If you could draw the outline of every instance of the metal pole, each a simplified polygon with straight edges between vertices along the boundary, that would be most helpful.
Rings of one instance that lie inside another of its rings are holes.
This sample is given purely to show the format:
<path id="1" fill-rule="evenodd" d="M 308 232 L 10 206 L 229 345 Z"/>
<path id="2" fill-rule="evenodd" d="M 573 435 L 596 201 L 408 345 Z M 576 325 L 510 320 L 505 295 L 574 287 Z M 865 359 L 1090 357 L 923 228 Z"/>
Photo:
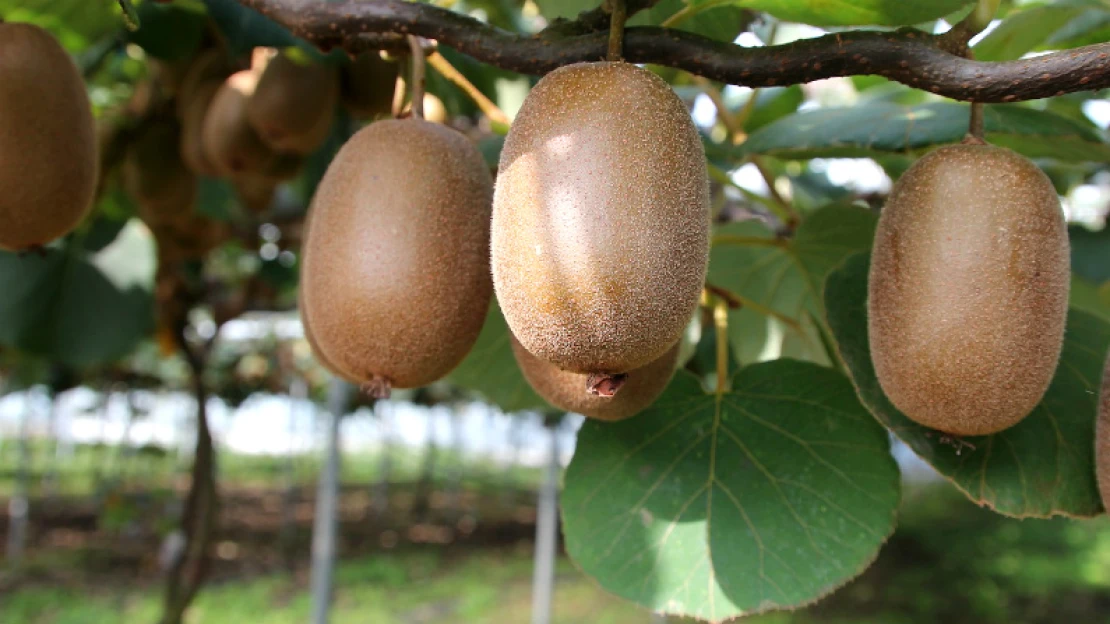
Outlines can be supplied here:
<path id="1" fill-rule="evenodd" d="M 27 390 L 24 394 L 24 409 L 20 424 L 19 443 L 19 456 L 14 493 L 8 504 L 9 524 L 6 547 L 6 558 L 12 562 L 18 562 L 22 557 L 26 542 L 29 511 L 29 502 L 28 498 L 31 462 L 30 433 L 32 410 L 32 392 Z"/>
<path id="2" fill-rule="evenodd" d="M 280 540 L 283 552 L 287 559 L 287 563 L 292 564 L 292 546 L 295 530 L 295 509 L 297 497 L 297 487 L 295 457 L 297 450 L 297 418 L 300 413 L 300 408 L 307 396 L 307 384 L 303 378 L 297 377 L 290 383 L 289 398 L 289 421 L 287 433 L 288 439 L 283 474 L 283 508 L 280 533 Z"/>
<path id="3" fill-rule="evenodd" d="M 541 487 L 538 502 L 533 584 L 532 624 L 550 624 L 554 587 L 554 576 L 558 527 L 557 507 L 558 483 L 560 469 L 558 431 L 558 427 L 549 427 L 550 444 L 549 459 L 544 481 Z"/>
<path id="4" fill-rule="evenodd" d="M 339 488 L 340 456 L 340 424 L 349 404 L 350 385 L 338 378 L 332 380 L 328 398 L 328 423 L 325 453 L 325 462 L 319 478 L 316 503 L 311 555 L 312 565 L 311 572 L 312 624 L 327 624 L 331 605 L 333 569 L 336 556 L 337 526 L 337 508 Z"/>

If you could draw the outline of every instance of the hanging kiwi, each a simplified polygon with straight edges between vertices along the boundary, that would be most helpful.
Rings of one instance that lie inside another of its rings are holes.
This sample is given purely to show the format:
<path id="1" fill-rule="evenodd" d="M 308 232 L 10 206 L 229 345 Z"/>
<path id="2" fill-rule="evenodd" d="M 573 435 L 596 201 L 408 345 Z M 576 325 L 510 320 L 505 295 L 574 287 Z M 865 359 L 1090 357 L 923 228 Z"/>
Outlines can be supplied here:
<path id="1" fill-rule="evenodd" d="M 511 347 L 518 365 L 531 387 L 550 404 L 559 409 L 604 421 L 615 421 L 631 417 L 651 405 L 665 389 L 675 371 L 681 343 L 677 342 L 661 356 L 641 367 L 628 372 L 618 395 L 611 397 L 584 392 L 587 380 L 587 375 L 561 370 L 556 366 L 529 353 L 514 336 L 510 335 Z"/>
<path id="2" fill-rule="evenodd" d="M 350 63 L 341 68 L 341 101 L 351 115 L 357 119 L 369 120 L 390 115 L 397 81 L 401 66 L 400 62 L 383 59 L 378 51 L 371 51 L 360 54 Z"/>
<path id="3" fill-rule="evenodd" d="M 1097 480 L 1101 498 L 1104 508 L 1110 512 L 1110 357 L 1108 357 L 1105 364 L 1101 384 L 1100 396 L 1096 429 L 1096 440 L 1095 455 Z"/>
<path id="4" fill-rule="evenodd" d="M 335 68 L 306 60 L 297 59 L 285 53 L 279 53 L 271 57 L 262 69 L 257 85 L 246 106 L 247 118 L 264 142 L 276 151 L 308 155 L 321 146 L 328 136 L 339 97 L 339 75 Z"/>
<path id="5" fill-rule="evenodd" d="M 87 214 L 92 204 L 98 169 L 98 148 L 94 121 L 84 82 L 74 62 L 53 36 L 42 28 L 31 24 L 0 22 L 0 158 L 5 164 L 0 171 L 0 249 L 21 251 L 43 245 L 71 231 Z"/>
<path id="6" fill-rule="evenodd" d="M 492 271 L 497 297 L 512 332 L 527 351 L 563 370 L 589 375 L 591 390 L 658 359 L 678 341 L 697 306 L 707 270 L 709 243 L 710 197 L 706 163 L 702 145 L 688 111 L 667 83 L 648 71 L 622 61 L 567 65 L 546 75 L 528 95 L 506 138 L 501 156 L 492 219 Z"/>
<path id="7" fill-rule="evenodd" d="M 266 145 L 247 119 L 246 110 L 247 102 L 255 90 L 258 80 L 258 74 L 250 70 L 244 70 L 229 76 L 215 93 L 204 116 L 201 140 L 204 155 L 220 175 L 228 177 L 263 171 L 272 165 L 278 155 Z"/>
<path id="8" fill-rule="evenodd" d="M 179 118 L 183 118 L 195 96 L 204 85 L 223 82 L 234 70 L 231 61 L 222 50 L 211 48 L 202 51 L 190 61 L 188 68 L 181 80 L 176 101 L 177 113 Z"/>
<path id="9" fill-rule="evenodd" d="M 135 200 L 139 207 L 140 216 L 149 223 L 175 217 L 191 212 L 197 191 L 197 178 L 182 160 L 179 148 L 181 141 L 181 129 L 177 121 L 172 118 L 153 120 L 144 127 L 139 135 L 128 147 L 122 166 L 124 188 Z"/>
<path id="10" fill-rule="evenodd" d="M 913 164 L 895 184 L 878 221 L 871 264 L 868 307 L 870 348 L 879 382 L 892 403 L 909 418 L 925 426 L 956 435 L 985 435 L 1009 428 L 1029 414 L 1043 397 L 1055 372 L 1062 346 L 1070 280 L 1069 240 L 1059 199 L 1048 177 L 1029 160 L 1007 149 L 983 144 L 967 143 L 937 149 Z"/>
<path id="11" fill-rule="evenodd" d="M 488 244 L 492 180 L 479 152 L 462 134 L 443 126 L 415 118 L 374 122 L 356 133 L 339 151 L 320 182 L 310 209 L 311 225 L 305 233 L 301 278 L 302 320 L 315 342 L 322 362 L 340 376 L 357 380 L 374 396 L 387 396 L 389 389 L 423 386 L 444 376 L 460 362 L 476 340 L 488 310 L 492 288 L 489 275 Z"/>
<path id="12" fill-rule="evenodd" d="M 211 80 L 199 85 L 194 91 L 180 94 L 177 101 L 180 109 L 181 129 L 181 140 L 179 146 L 179 152 L 181 159 L 191 171 L 198 175 L 213 177 L 220 173 L 209 159 L 205 152 L 202 138 L 205 119 L 209 108 L 223 82 L 219 80 Z"/>

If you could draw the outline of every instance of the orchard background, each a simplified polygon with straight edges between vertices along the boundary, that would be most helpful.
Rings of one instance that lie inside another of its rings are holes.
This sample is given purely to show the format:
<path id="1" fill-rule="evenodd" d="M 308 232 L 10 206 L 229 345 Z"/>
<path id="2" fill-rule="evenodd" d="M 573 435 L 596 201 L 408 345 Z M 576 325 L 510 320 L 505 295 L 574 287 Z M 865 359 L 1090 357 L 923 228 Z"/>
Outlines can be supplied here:
<path id="1" fill-rule="evenodd" d="M 1110 612 L 1110 531 L 1095 481 L 1093 434 L 1102 364 L 1110 347 L 1110 241 L 1103 226 L 1110 207 L 1110 4 L 1105 0 L 1007 1 L 627 0 L 623 55 L 661 75 L 688 105 L 709 160 L 714 224 L 705 302 L 686 332 L 680 370 L 654 407 L 623 423 L 598 423 L 552 410 L 528 387 L 512 356 L 505 322 L 494 304 L 472 353 L 444 381 L 374 402 L 331 377 L 313 358 L 296 313 L 300 242 L 312 193 L 336 151 L 366 121 L 338 102 L 322 147 L 276 164 L 265 184 L 183 170 L 171 179 L 185 213 L 163 220 L 138 178 L 174 151 L 138 150 L 153 128 L 182 126 L 178 103 L 192 95 L 181 77 L 196 59 L 215 53 L 227 72 L 248 66 L 256 48 L 278 48 L 296 60 L 346 71 L 353 56 L 385 54 L 394 75 L 407 76 L 413 34 L 427 60 L 425 89 L 442 103 L 442 122 L 466 133 L 494 171 L 510 123 L 538 76 L 568 63 L 604 58 L 612 8 L 590 0 L 395 1 L 221 0 L 146 1 L 0 0 L 0 19 L 44 26 L 71 52 L 86 81 L 100 137 L 100 177 L 94 209 L 76 231 L 35 254 L 0 253 L 0 525 L 7 536 L 0 576 L 0 622 L 142 622 L 580 622 L 719 621 L 741 616 L 760 622 L 1096 622 Z M 867 253 L 891 182 L 931 148 L 960 141 L 969 130 L 970 101 L 981 102 L 984 138 L 1033 159 L 1055 184 L 1070 225 L 1071 304 L 1060 366 L 1040 406 L 1018 426 L 995 435 L 954 441 L 910 422 L 882 395 L 867 349 Z M 402 114 L 407 88 L 385 88 L 387 106 Z"/>

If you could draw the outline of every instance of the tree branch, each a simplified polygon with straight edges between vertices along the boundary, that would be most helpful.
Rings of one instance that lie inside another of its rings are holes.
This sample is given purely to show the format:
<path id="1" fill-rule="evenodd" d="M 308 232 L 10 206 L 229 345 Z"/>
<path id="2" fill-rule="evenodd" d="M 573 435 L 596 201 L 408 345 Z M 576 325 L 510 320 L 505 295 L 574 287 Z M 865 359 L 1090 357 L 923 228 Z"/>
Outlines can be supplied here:
<path id="1" fill-rule="evenodd" d="M 779 46 L 749 48 L 718 42 L 688 32 L 655 27 L 634 27 L 625 31 L 624 54 L 627 61 L 671 66 L 715 80 L 752 87 L 782 86 L 841 76 L 873 74 L 957 100 L 985 102 L 1014 102 L 1110 87 L 1110 42 L 1016 61 L 980 63 L 946 51 L 949 43 L 944 37 L 910 29 L 888 32 L 862 31 L 839 33 Z M 433 39 L 485 63 L 511 71 L 540 75 L 574 62 L 602 60 L 607 52 L 608 32 L 599 29 L 603 20 L 591 12 L 572 22 L 559 22 L 537 35 L 514 34 L 440 7 L 397 0 L 347 1 L 328 3 L 305 0 L 239 0 L 323 49 L 341 47 L 353 52 L 366 47 L 361 38 L 370 33 L 411 34 Z M 629 2 L 629 15 L 651 2 Z"/>

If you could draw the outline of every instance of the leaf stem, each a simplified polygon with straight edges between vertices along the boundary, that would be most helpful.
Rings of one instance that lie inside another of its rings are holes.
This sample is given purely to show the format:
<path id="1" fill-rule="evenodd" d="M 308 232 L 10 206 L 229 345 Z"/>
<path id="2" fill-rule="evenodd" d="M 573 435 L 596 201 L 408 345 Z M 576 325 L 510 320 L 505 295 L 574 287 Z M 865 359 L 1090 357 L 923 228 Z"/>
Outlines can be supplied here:
<path id="1" fill-rule="evenodd" d="M 729 389 L 728 374 L 728 303 L 722 298 L 714 297 L 713 302 L 713 316 L 716 333 L 716 394 L 719 399 Z"/>
<path id="2" fill-rule="evenodd" d="M 424 48 L 419 38 L 412 35 L 407 36 L 411 52 L 411 94 L 412 100 L 411 107 L 413 118 L 424 119 L 424 109 L 423 105 L 425 82 L 425 57 Z"/>
<path id="3" fill-rule="evenodd" d="M 487 97 L 446 59 L 440 52 L 434 52 L 426 57 L 426 63 L 430 65 L 448 80 L 463 90 L 486 116 L 494 123 L 509 126 L 512 120 L 491 100 Z"/>

